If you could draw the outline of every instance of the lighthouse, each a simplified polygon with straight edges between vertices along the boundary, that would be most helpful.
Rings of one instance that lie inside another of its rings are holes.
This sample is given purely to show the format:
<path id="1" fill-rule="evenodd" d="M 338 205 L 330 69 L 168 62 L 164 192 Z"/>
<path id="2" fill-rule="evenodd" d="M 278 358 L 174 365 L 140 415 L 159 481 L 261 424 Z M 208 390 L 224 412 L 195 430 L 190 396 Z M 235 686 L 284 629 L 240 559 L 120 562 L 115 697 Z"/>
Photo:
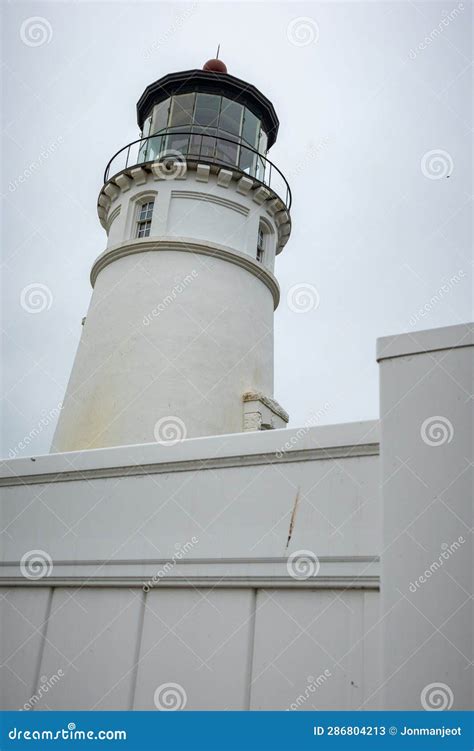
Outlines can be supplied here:
<path id="1" fill-rule="evenodd" d="M 227 73 L 222 61 L 211 61 L 202 69 L 169 74 L 148 86 L 137 104 L 140 138 L 120 148 L 107 164 L 97 210 L 108 242 L 90 269 L 93 293 L 50 454 L 9 458 L 0 463 L 2 542 L 0 557 L 0 705 L 3 710 L 109 711 L 241 711 L 259 711 L 460 710 L 472 708 L 471 654 L 472 528 L 472 415 L 466 405 L 472 389 L 474 330 L 472 323 L 379 338 L 380 414 L 375 420 L 282 429 L 289 419 L 273 394 L 273 318 L 280 294 L 273 267 L 290 234 L 291 195 L 286 179 L 267 156 L 278 135 L 278 120 L 271 102 L 255 87 Z"/>
<path id="2" fill-rule="evenodd" d="M 279 286 L 274 273 L 275 259 L 287 243 L 291 230 L 291 190 L 283 174 L 267 155 L 278 134 L 279 123 L 273 104 L 253 85 L 229 74 L 222 60 L 210 60 L 203 68 L 168 74 L 146 87 L 136 107 L 141 137 L 119 149 L 107 164 L 97 206 L 99 219 L 107 235 L 107 246 L 91 266 L 93 292 L 52 446 L 54 452 L 154 442 L 171 443 L 181 439 L 285 427 L 289 416 L 274 398 L 274 312 L 279 302 Z"/>

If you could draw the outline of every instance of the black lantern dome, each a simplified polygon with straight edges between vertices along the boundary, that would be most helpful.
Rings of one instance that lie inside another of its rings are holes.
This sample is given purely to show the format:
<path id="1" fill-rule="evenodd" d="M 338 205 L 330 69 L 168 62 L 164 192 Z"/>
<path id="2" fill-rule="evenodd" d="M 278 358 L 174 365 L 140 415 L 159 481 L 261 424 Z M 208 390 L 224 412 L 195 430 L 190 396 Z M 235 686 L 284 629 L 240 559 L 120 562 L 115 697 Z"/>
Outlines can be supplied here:
<path id="1" fill-rule="evenodd" d="M 204 70 L 195 69 L 168 74 L 147 87 L 137 103 L 137 119 L 143 138 L 149 139 L 143 161 L 153 159 L 156 154 L 166 151 L 175 151 L 187 156 L 215 157 L 217 162 L 228 164 L 256 177 L 263 167 L 259 163 L 258 155 L 264 156 L 275 141 L 278 132 L 279 122 L 273 105 L 256 87 L 227 73 L 225 64 L 218 60 L 207 62 Z"/>

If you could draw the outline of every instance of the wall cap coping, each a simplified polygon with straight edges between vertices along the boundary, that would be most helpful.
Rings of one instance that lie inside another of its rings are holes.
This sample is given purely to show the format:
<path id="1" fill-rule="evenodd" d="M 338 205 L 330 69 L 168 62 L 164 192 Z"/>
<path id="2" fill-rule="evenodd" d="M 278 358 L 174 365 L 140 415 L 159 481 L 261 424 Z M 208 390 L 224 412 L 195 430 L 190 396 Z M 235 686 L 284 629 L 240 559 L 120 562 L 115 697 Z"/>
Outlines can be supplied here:
<path id="1" fill-rule="evenodd" d="M 0 460 L 0 485 L 4 486 L 85 480 L 95 477 L 124 476 L 176 471 L 187 471 L 196 467 L 204 469 L 297 461 L 308 461 L 361 456 L 377 456 L 379 452 L 379 429 L 377 420 L 322 426 L 303 426 L 299 428 L 237 433 L 224 435 L 186 439 L 175 445 L 163 445 L 156 443 L 112 447 Z"/>
<path id="2" fill-rule="evenodd" d="M 467 323 L 452 326 L 405 333 L 384 337 L 377 339 L 376 357 L 378 361 L 411 355 L 423 354 L 428 352 L 474 346 L 474 323 Z"/>

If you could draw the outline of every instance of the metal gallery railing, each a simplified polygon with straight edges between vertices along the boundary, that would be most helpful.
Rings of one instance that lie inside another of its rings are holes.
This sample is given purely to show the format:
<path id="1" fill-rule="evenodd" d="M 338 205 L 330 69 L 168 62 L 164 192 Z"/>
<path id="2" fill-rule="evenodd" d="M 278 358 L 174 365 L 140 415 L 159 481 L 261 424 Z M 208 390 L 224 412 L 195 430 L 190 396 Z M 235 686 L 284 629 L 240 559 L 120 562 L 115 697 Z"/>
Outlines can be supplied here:
<path id="1" fill-rule="evenodd" d="M 104 175 L 104 184 L 122 171 L 134 166 L 157 163 L 169 160 L 197 162 L 225 167 L 246 175 L 272 190 L 284 203 L 288 210 L 291 206 L 292 197 L 290 187 L 282 172 L 266 157 L 241 139 L 224 137 L 219 134 L 212 134 L 202 128 L 190 130 L 169 129 L 153 135 L 133 141 L 115 153 L 107 165 Z"/>

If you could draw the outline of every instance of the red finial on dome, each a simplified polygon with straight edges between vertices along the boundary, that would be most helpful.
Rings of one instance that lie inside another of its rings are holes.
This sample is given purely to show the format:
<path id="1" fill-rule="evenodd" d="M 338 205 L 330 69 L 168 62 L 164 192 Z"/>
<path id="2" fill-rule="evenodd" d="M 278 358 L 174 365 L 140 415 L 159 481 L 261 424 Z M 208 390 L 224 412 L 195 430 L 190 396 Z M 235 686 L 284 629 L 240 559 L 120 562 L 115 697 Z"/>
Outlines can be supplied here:
<path id="1" fill-rule="evenodd" d="M 207 71 L 223 73 L 227 73 L 227 68 L 225 64 L 219 59 L 220 45 L 219 43 L 217 50 L 215 59 L 211 59 L 206 62 L 203 67 L 203 70 Z"/>
<path id="2" fill-rule="evenodd" d="M 217 58 L 208 60 L 204 65 L 202 70 L 207 71 L 223 73 L 227 73 L 227 69 L 226 65 L 222 61 Z"/>

